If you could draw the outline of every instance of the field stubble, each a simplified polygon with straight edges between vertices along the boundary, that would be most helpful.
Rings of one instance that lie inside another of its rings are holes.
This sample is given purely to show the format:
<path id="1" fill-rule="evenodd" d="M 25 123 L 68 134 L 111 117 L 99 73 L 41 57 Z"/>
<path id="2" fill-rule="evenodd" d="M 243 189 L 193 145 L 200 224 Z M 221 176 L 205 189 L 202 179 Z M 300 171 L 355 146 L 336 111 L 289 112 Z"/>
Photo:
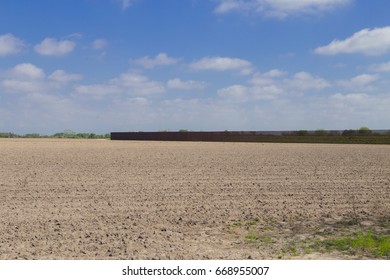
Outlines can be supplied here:
<path id="1" fill-rule="evenodd" d="M 328 238 L 366 230 L 385 235 L 390 234 L 390 146 L 378 145 L 293 144 L 177 142 L 151 142 L 91 140 L 17 139 L 0 139 L 0 259 L 251 259 L 303 258 L 326 259 L 371 258 L 369 254 L 325 250 L 321 243 Z"/>

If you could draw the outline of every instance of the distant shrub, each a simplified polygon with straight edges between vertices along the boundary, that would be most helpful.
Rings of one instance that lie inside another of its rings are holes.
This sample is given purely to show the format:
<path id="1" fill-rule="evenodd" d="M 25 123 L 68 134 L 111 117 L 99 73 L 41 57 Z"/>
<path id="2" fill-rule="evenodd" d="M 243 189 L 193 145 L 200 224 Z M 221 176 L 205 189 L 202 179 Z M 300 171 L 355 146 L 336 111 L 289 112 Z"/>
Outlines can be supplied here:
<path id="1" fill-rule="evenodd" d="M 327 135 L 332 136 L 338 136 L 342 134 L 343 133 L 337 130 L 331 130 L 327 132 Z"/>
<path id="2" fill-rule="evenodd" d="M 42 136 L 38 133 L 31 133 L 29 134 L 25 134 L 24 137 L 27 138 L 39 138 Z"/>
<path id="3" fill-rule="evenodd" d="M 323 129 L 319 129 L 315 130 L 314 134 L 317 136 L 322 136 L 327 135 L 327 132 Z"/>
<path id="4" fill-rule="evenodd" d="M 298 132 L 297 130 L 297 135 L 300 136 L 305 136 L 309 135 L 309 132 L 306 130 L 299 130 Z"/>
<path id="5" fill-rule="evenodd" d="M 342 133 L 342 136 L 352 136 L 357 134 L 358 133 L 354 130 L 350 130 L 352 129 L 348 130 L 344 130 Z"/>
<path id="6" fill-rule="evenodd" d="M 360 129 L 359 127 L 358 134 L 361 135 L 368 135 L 372 134 L 372 131 L 367 127 L 361 127 Z"/>
<path id="7" fill-rule="evenodd" d="M 7 132 L 0 132 L 0 138 L 19 138 L 23 136 L 10 132 L 9 133 Z"/>
<path id="8" fill-rule="evenodd" d="M 81 138 L 85 139 L 89 138 L 90 134 L 88 133 L 77 133 L 76 136 L 77 138 Z"/>

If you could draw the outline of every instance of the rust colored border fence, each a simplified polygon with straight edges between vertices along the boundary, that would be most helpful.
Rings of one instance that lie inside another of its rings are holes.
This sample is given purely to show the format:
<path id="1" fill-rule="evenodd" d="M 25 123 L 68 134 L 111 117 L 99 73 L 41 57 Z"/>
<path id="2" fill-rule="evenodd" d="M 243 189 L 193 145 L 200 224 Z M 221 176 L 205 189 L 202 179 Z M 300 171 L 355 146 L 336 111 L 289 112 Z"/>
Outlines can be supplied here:
<path id="1" fill-rule="evenodd" d="M 257 141 L 260 135 L 256 132 L 245 132 L 247 131 L 239 132 L 230 131 L 228 132 L 111 132 L 111 140 L 137 140 L 172 141 L 205 141 L 230 142 L 250 142 Z M 268 135 L 268 137 L 276 137 L 273 135 Z"/>
<path id="2" fill-rule="evenodd" d="M 287 143 L 317 143 L 362 144 L 390 144 L 390 133 L 380 133 L 376 132 L 365 135 L 361 135 L 357 133 L 351 135 L 347 133 L 348 131 L 275 131 L 235 131 L 213 132 L 195 132 L 191 131 L 187 132 L 180 131 L 178 132 L 111 132 L 111 140 L 127 140 L 150 141 L 196 141 L 219 142 L 264 142 Z"/>

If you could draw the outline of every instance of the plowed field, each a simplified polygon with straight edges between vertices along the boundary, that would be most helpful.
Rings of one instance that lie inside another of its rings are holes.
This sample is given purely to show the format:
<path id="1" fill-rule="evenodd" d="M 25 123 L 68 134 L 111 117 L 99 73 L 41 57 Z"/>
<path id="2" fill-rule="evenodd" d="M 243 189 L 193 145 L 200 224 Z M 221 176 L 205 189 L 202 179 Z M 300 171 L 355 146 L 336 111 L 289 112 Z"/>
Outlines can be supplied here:
<path id="1" fill-rule="evenodd" d="M 389 234 L 390 225 L 390 146 L 374 145 L 225 143 L 185 142 L 145 142 L 98 140 L 1 139 L 0 144 L 0 259 L 219 259 L 336 258 L 345 259 L 363 257 L 334 251 L 325 251 L 312 245 L 330 236 L 361 229 Z"/>

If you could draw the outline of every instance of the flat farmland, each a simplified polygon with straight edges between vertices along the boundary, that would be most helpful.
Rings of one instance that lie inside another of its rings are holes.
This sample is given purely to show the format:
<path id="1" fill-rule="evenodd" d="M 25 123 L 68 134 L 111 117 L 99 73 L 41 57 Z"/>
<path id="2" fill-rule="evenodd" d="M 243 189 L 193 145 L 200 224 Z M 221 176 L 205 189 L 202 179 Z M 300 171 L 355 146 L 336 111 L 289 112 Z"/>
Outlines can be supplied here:
<path id="1" fill-rule="evenodd" d="M 56 139 L 0 139 L 0 259 L 292 259 L 341 259 L 372 258 L 369 254 L 328 249 L 324 242 L 338 236 L 346 236 L 363 231 L 390 235 L 390 146 L 379 145 L 295 144 L 180 142 L 158 142 Z"/>

